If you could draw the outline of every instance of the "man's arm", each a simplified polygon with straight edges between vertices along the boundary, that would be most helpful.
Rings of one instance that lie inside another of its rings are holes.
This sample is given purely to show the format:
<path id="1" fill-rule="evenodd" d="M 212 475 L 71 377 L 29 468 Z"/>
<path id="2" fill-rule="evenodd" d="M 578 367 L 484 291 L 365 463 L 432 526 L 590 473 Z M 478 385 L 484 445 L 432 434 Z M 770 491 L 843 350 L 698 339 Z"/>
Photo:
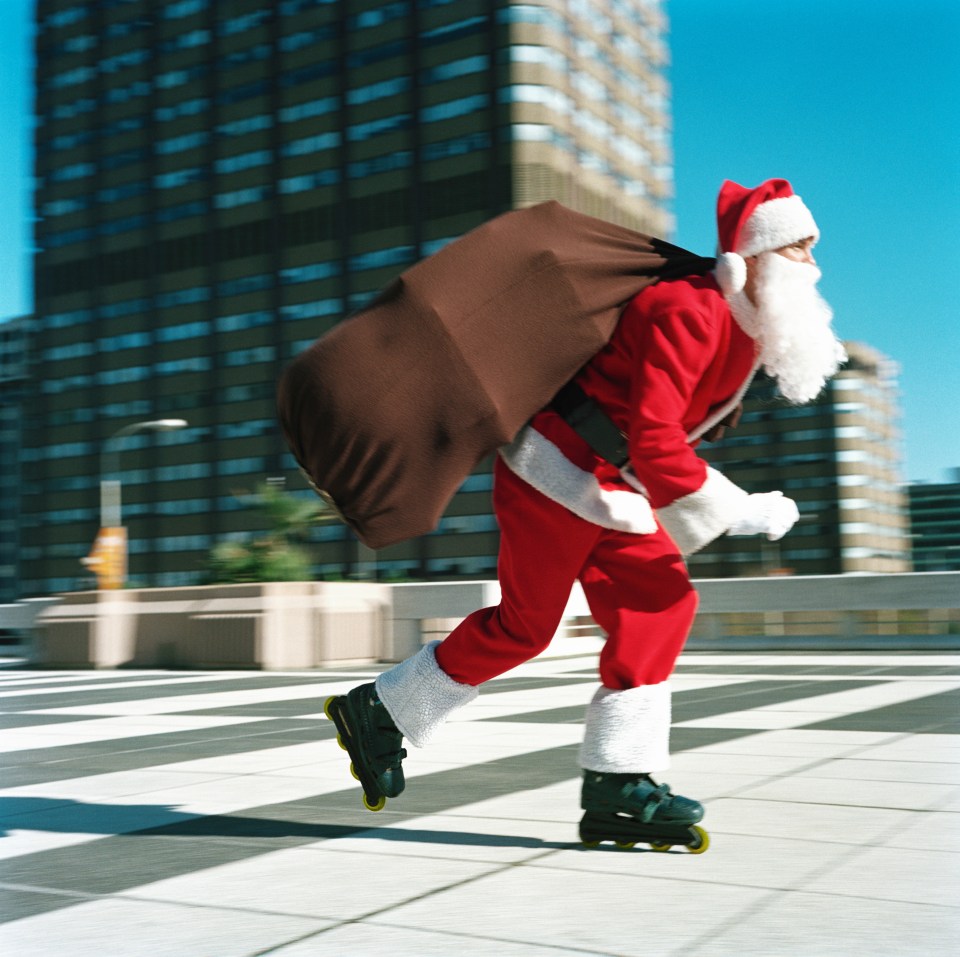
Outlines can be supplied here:
<path id="1" fill-rule="evenodd" d="M 704 463 L 689 442 L 684 424 L 698 388 L 719 347 L 719 328 L 715 317 L 690 305 L 677 308 L 654 310 L 637 324 L 643 331 L 637 344 L 638 363 L 631 393 L 630 458 L 633 471 L 644 488 L 659 519 L 685 554 L 693 553 L 727 530 L 747 508 L 747 493 Z"/>

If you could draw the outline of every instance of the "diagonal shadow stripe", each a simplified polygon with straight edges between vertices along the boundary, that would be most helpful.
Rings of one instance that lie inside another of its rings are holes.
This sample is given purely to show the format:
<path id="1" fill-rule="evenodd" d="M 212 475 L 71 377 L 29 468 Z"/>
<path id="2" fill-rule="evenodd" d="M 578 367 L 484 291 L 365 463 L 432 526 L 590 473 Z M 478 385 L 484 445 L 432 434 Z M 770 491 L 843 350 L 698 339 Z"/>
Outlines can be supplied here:
<path id="1" fill-rule="evenodd" d="M 43 913 L 84 902 L 75 896 L 55 897 L 56 892 L 102 895 L 118 893 L 141 885 L 313 842 L 361 835 L 401 842 L 414 842 L 425 839 L 449 844 L 548 849 L 553 846 L 533 838 L 500 837 L 456 831 L 410 830 L 390 829 L 390 823 L 409 821 L 508 794 L 536 789 L 578 777 L 578 745 L 568 745 L 417 776 L 401 798 L 388 802 L 387 810 L 374 815 L 361 809 L 359 787 L 305 799 L 248 809 L 233 815 L 187 816 L 173 809 L 151 808 L 161 819 L 151 827 L 103 838 L 77 846 L 35 853 L 4 861 L 0 878 L 4 884 L 33 889 L 43 899 L 31 902 L 31 913 Z M 677 739 L 675 752 L 753 733 L 749 731 L 722 729 L 679 729 L 686 732 Z M 9 908 L 0 909 L 0 923 L 23 916 L 22 903 L 11 899 Z M 98 829 L 119 808 L 100 805 Z M 571 845 L 575 844 L 579 807 L 571 807 Z"/>

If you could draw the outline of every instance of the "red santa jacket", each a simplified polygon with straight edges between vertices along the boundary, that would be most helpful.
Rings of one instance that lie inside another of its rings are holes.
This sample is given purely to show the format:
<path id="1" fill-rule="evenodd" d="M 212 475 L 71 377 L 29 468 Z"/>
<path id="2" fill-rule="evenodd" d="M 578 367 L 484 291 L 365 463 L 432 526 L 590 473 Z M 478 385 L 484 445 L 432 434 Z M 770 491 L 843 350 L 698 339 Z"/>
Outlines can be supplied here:
<path id="1" fill-rule="evenodd" d="M 697 550 L 730 527 L 740 513 L 746 493 L 700 459 L 694 451 L 700 437 L 737 407 L 757 367 L 755 343 L 740 327 L 713 276 L 693 276 L 647 287 L 625 307 L 611 341 L 576 377 L 581 388 L 600 405 L 628 438 L 629 466 L 621 470 L 599 457 L 554 410 L 542 410 L 510 445 L 500 451 L 507 465 L 528 483 L 582 517 L 600 526 L 641 533 L 655 532 L 658 519 L 686 555 Z"/>

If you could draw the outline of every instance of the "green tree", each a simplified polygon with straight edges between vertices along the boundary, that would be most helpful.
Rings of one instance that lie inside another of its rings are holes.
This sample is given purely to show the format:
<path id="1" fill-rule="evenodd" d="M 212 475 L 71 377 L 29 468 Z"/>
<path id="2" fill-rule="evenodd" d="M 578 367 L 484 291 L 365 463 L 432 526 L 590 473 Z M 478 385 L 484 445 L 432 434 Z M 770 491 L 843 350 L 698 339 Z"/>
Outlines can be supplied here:
<path id="1" fill-rule="evenodd" d="M 278 482 L 265 482 L 253 492 L 235 493 L 236 497 L 246 505 L 257 510 L 265 519 L 268 527 L 265 531 L 242 539 L 229 539 L 218 542 L 211 551 L 208 562 L 210 581 L 214 583 L 238 583 L 280 581 L 302 581 L 311 579 L 311 554 L 305 543 L 311 527 L 337 519 L 334 511 L 320 499 L 305 499 L 289 494 Z"/>

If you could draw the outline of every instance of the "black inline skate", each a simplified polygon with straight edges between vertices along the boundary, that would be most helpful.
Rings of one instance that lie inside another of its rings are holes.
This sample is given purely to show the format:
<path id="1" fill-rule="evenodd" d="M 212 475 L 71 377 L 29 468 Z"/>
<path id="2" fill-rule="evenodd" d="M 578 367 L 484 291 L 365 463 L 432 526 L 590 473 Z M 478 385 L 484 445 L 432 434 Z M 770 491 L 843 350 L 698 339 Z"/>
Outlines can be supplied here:
<path id="1" fill-rule="evenodd" d="M 708 849 L 709 841 L 706 831 L 696 825 L 703 817 L 705 808 L 698 802 L 679 795 L 673 795 L 667 784 L 658 785 L 648 774 L 625 773 L 603 773 L 586 770 L 584 774 L 581 805 L 585 812 L 579 826 L 580 837 L 585 846 L 594 847 L 604 841 L 611 841 L 624 848 L 633 847 L 636 842 L 648 843 L 654 851 L 665 851 L 676 845 L 686 846 L 692 854 L 702 854 Z"/>
<path id="2" fill-rule="evenodd" d="M 324 714 L 336 724 L 338 743 L 351 757 L 351 772 L 363 788 L 363 806 L 371 811 L 381 811 L 385 805 L 387 797 L 394 798 L 404 790 L 405 783 L 401 763 L 407 753 L 401 746 L 402 736 L 378 696 L 374 682 L 355 687 L 345 695 L 328 697 L 324 706 Z"/>

